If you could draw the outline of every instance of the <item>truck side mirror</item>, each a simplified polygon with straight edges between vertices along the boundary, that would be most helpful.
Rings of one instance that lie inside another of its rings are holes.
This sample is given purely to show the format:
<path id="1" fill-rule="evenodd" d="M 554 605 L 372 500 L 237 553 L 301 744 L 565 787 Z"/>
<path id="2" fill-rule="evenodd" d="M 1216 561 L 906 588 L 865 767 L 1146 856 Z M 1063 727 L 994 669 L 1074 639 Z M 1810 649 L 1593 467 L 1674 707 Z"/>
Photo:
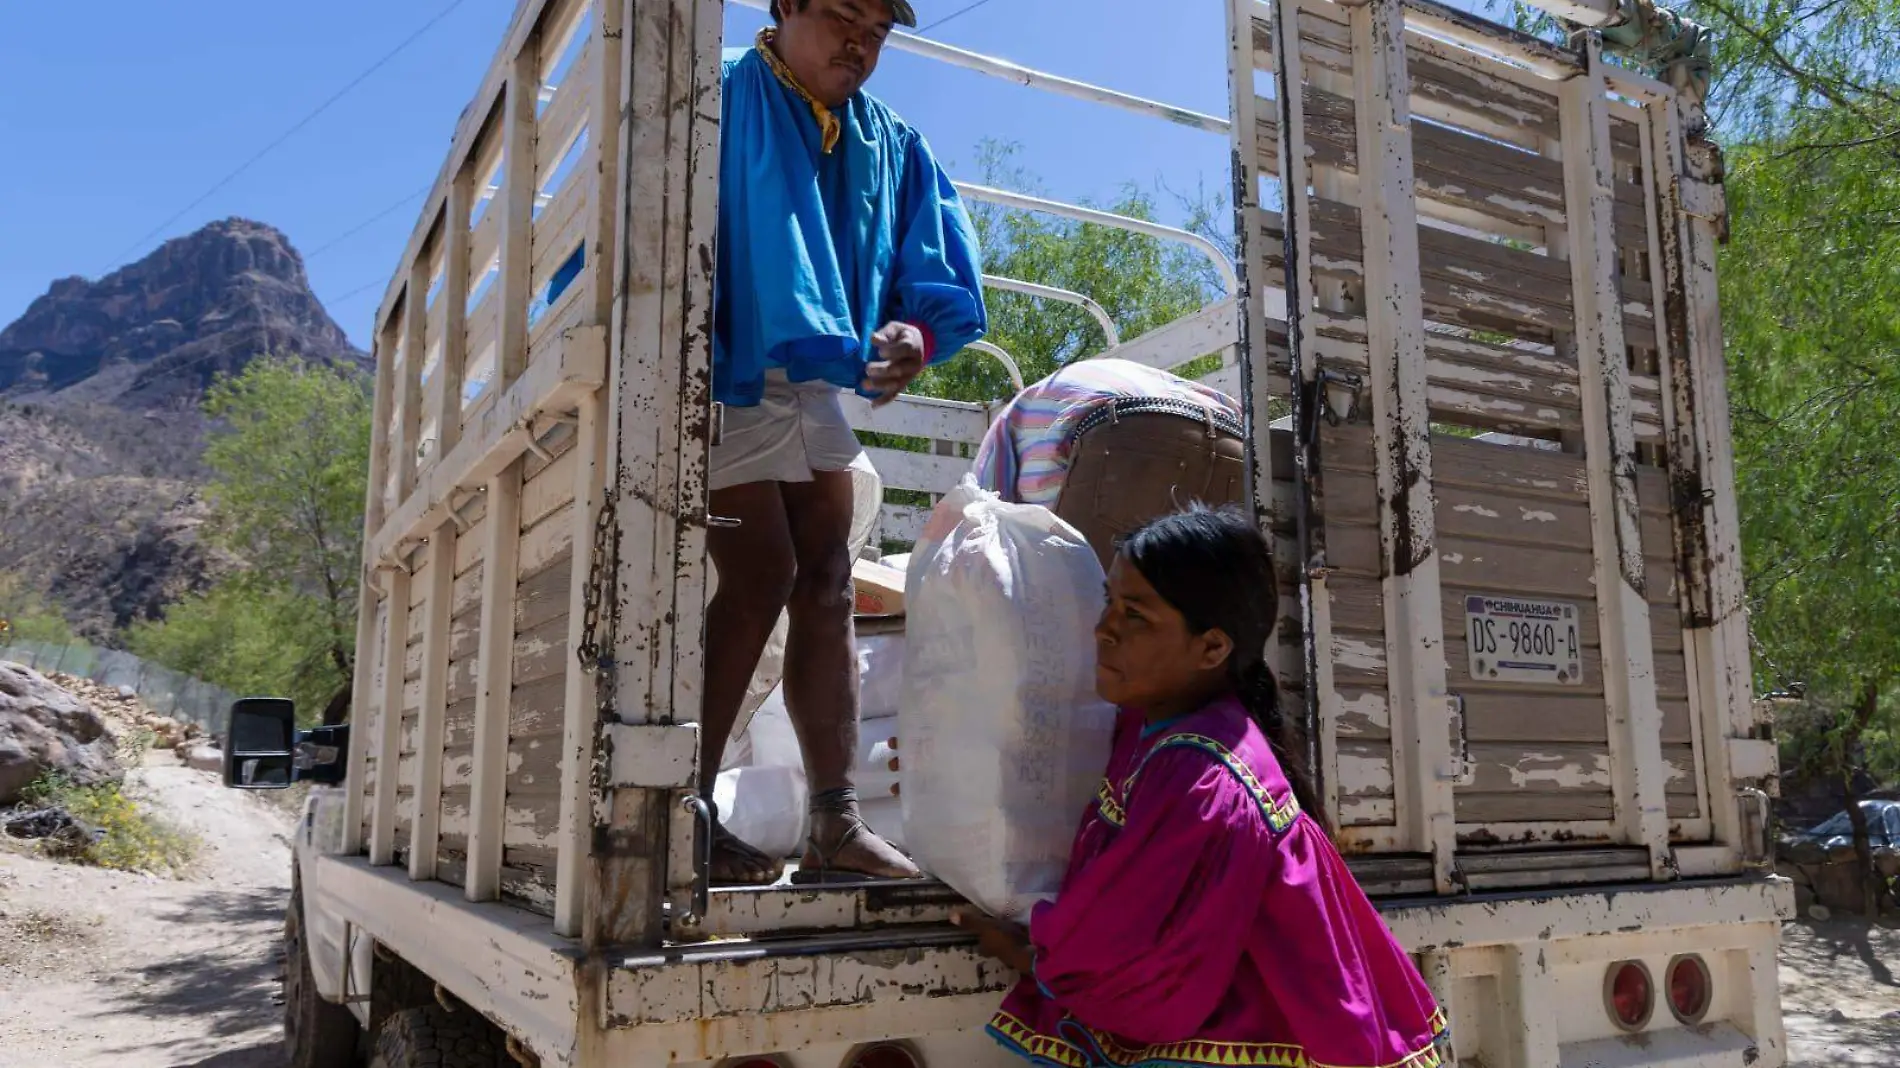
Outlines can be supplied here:
<path id="1" fill-rule="evenodd" d="M 294 702 L 273 698 L 245 698 L 232 704 L 225 741 L 222 781 L 226 787 L 237 789 L 285 789 L 296 779 L 294 763 L 296 736 Z"/>

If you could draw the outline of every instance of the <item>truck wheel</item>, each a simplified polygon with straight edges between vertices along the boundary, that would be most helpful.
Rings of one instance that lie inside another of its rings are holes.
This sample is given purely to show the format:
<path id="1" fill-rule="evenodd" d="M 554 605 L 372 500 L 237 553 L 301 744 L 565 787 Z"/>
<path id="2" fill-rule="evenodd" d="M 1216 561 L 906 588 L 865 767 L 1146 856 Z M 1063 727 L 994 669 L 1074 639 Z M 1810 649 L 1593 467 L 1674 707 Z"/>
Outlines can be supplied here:
<path id="1" fill-rule="evenodd" d="M 285 961 L 285 1040 L 291 1068 L 350 1068 L 354 1063 L 361 1030 L 349 1008 L 324 1001 L 317 991 L 303 935 L 303 910 L 300 892 L 294 890 L 286 916 L 284 935 Z"/>
<path id="2" fill-rule="evenodd" d="M 370 1068 L 515 1068 L 515 1062 L 508 1055 L 499 1031 L 478 1014 L 465 1008 L 451 1014 L 436 1005 L 404 1010 L 388 1017 L 376 1035 Z"/>

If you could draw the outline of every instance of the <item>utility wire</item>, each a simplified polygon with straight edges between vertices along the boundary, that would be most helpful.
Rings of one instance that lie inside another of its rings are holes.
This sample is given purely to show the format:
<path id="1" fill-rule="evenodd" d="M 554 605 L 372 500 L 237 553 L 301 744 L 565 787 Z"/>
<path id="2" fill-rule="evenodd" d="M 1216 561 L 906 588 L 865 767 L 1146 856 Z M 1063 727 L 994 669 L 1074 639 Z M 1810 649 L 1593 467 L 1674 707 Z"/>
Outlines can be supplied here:
<path id="1" fill-rule="evenodd" d="M 988 4 L 992 0 L 974 0 L 976 1 L 919 29 L 915 32 L 920 35 L 936 29 L 953 20 L 971 12 Z"/>
<path id="2" fill-rule="evenodd" d="M 137 251 L 190 212 L 221 191 L 265 157 L 296 135 L 322 114 L 385 66 L 465 3 L 467 0 L 454 0 L 426 23 L 318 106 L 184 207 L 116 254 L 103 270 L 110 271 L 128 255 Z"/>
<path id="3" fill-rule="evenodd" d="M 320 302 L 327 308 L 340 305 L 370 290 L 386 284 L 386 279 L 380 279 L 367 283 L 335 298 L 320 298 Z"/>
<path id="4" fill-rule="evenodd" d="M 314 259 L 367 229 L 376 223 L 400 210 L 428 193 L 432 187 L 425 187 L 416 191 L 314 250 L 304 255 L 306 263 Z"/>

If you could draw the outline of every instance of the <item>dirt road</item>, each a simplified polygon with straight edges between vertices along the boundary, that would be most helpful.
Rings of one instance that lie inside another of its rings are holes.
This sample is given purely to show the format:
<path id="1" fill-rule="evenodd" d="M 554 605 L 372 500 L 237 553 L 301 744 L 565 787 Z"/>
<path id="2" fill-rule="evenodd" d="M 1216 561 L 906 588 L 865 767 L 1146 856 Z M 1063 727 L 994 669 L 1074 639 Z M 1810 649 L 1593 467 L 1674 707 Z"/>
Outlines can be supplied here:
<path id="1" fill-rule="evenodd" d="M 157 753 L 133 777 L 134 789 L 204 842 L 195 874 L 178 881 L 64 865 L 0 850 L 0 1062 L 46 1068 L 282 1068 L 279 937 L 288 884 L 288 836 L 295 818 L 271 798 L 222 790 L 213 774 L 180 767 L 169 754 Z M 1900 932 L 1847 920 L 1824 924 L 1796 923 L 1786 927 L 1780 972 L 1794 1068 L 1892 1068 L 1900 1057 Z"/>
<path id="2" fill-rule="evenodd" d="M 1850 919 L 1819 923 L 1797 922 L 1784 926 L 1780 973 L 1784 1016 L 1790 1038 L 1791 1068 L 1889 1068 L 1900 1063 L 1900 981 L 1893 970 L 1900 965 L 1900 931 Z"/>
<path id="3" fill-rule="evenodd" d="M 279 938 L 289 882 L 288 835 L 295 818 L 273 801 L 220 788 L 214 775 L 180 766 L 169 753 L 157 753 L 128 779 L 132 790 L 203 840 L 195 871 L 188 879 L 172 880 L 61 864 L 0 850 L 0 1062 L 43 1068 L 282 1068 Z"/>

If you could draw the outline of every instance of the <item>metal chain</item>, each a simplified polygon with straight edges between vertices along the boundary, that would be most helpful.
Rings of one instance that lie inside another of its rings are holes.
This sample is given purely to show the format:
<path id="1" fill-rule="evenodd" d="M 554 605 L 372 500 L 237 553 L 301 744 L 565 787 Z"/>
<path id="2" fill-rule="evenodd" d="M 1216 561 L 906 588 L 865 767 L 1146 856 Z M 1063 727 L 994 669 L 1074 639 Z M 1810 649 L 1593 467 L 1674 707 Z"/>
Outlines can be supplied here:
<path id="1" fill-rule="evenodd" d="M 611 718 L 614 710 L 615 678 L 616 613 L 611 610 L 618 570 L 617 488 L 609 487 L 596 518 L 591 566 L 583 593 L 583 618 L 582 639 L 576 653 L 582 668 L 595 674 L 598 712 L 603 720 Z"/>

